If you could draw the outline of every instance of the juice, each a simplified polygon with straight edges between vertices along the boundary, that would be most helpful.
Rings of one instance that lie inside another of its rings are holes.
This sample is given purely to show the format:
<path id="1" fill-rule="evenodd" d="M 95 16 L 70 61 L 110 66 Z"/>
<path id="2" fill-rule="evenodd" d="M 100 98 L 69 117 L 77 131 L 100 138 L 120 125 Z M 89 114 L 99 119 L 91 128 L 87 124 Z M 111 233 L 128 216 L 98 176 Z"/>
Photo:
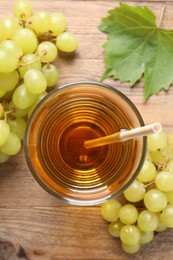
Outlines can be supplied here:
<path id="1" fill-rule="evenodd" d="M 36 179 L 43 188 L 53 195 L 73 204 L 82 205 L 92 205 L 100 203 L 113 196 L 118 195 L 131 183 L 139 172 L 145 159 L 146 145 L 146 139 L 143 137 L 121 143 L 117 143 L 89 149 L 84 148 L 84 141 L 93 139 L 112 134 L 123 129 L 130 129 L 144 125 L 143 121 L 139 113 L 132 103 L 121 93 L 109 86 L 93 82 L 81 82 L 67 85 L 53 91 L 39 104 L 32 115 L 28 124 L 25 141 L 25 146 L 26 159 L 30 169 Z"/>

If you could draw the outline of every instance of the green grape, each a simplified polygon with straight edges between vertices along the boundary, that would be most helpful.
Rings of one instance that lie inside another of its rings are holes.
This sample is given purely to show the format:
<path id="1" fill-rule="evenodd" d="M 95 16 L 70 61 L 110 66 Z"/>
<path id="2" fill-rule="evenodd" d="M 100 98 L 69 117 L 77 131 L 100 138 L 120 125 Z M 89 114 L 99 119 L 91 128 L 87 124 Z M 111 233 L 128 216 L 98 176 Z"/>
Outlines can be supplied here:
<path id="1" fill-rule="evenodd" d="M 29 69 L 34 69 L 41 70 L 41 62 L 39 58 L 36 54 L 31 53 L 29 54 L 24 55 L 21 59 L 19 70 L 20 75 L 23 79 L 25 74 Z"/>
<path id="2" fill-rule="evenodd" d="M 13 103 L 17 108 L 24 109 L 29 108 L 34 102 L 36 98 L 36 95 L 33 94 L 27 91 L 27 89 L 26 89 L 24 84 L 23 84 L 19 86 L 14 92 L 12 97 Z"/>
<path id="3" fill-rule="evenodd" d="M 119 220 L 116 221 L 112 222 L 111 222 L 108 227 L 108 230 L 109 234 L 113 236 L 114 237 L 118 237 L 120 236 L 120 232 L 121 228 L 125 225 Z"/>
<path id="4" fill-rule="evenodd" d="M 62 51 L 65 52 L 75 52 L 73 51 L 77 50 L 78 46 L 78 40 L 77 38 L 73 33 L 69 32 L 63 32 L 62 34 L 58 35 L 56 43 L 57 48 Z"/>
<path id="5" fill-rule="evenodd" d="M 8 123 L 10 127 L 10 131 L 11 131 L 16 134 L 17 134 L 20 140 L 23 140 L 25 133 L 26 125 L 26 121 L 22 118 L 18 117 L 20 118 L 10 118 L 8 119 Z"/>
<path id="6" fill-rule="evenodd" d="M 139 229 L 145 232 L 148 232 L 156 230 L 158 226 L 159 222 L 159 218 L 157 214 L 157 213 L 149 211 L 150 210 L 145 210 L 141 211 L 138 217 L 138 221 L 137 221 Z"/>
<path id="7" fill-rule="evenodd" d="M 29 18 L 32 14 L 32 6 L 30 2 L 26 0 L 17 0 L 14 5 L 13 10 L 15 16 L 21 20 L 25 20 Z"/>
<path id="8" fill-rule="evenodd" d="M 151 242 L 154 237 L 154 232 L 152 231 L 147 232 L 141 231 L 141 235 L 140 242 L 141 244 L 145 244 Z"/>
<path id="9" fill-rule="evenodd" d="M 143 199 L 144 195 L 146 191 L 146 189 L 143 183 L 142 183 L 137 180 L 136 180 L 123 192 L 125 193 L 123 193 L 126 199 L 131 202 L 137 202 Z"/>
<path id="10" fill-rule="evenodd" d="M 21 50 L 20 46 L 17 45 L 14 41 L 10 40 L 5 40 L 1 42 L 1 47 L 5 50 L 12 53 L 11 54 L 11 55 L 15 55 L 19 58 L 22 57 L 23 53 L 22 48 Z"/>
<path id="11" fill-rule="evenodd" d="M 122 243 L 122 247 L 123 251 L 129 254 L 133 254 L 138 252 L 140 248 L 140 244 L 139 243 L 135 245 L 132 246 Z"/>
<path id="12" fill-rule="evenodd" d="M 67 23 L 66 18 L 63 14 L 59 13 L 55 12 L 57 13 L 54 13 L 50 14 L 50 25 L 49 30 L 51 33 L 51 35 L 56 36 L 60 34 L 65 31 Z"/>
<path id="13" fill-rule="evenodd" d="M 51 64 L 46 64 L 42 67 L 42 71 L 45 77 L 46 77 L 47 83 L 47 87 L 51 87 L 55 86 L 57 82 L 59 79 L 59 73 L 55 65 Z"/>
<path id="14" fill-rule="evenodd" d="M 119 218 L 122 223 L 127 224 L 133 224 L 137 221 L 138 217 L 138 211 L 134 205 L 130 204 L 125 204 L 127 205 L 122 206 L 119 211 Z"/>
<path id="15" fill-rule="evenodd" d="M 167 205 L 167 206 L 162 212 L 160 216 L 161 222 L 167 226 L 169 228 L 173 228 L 173 205 Z"/>
<path id="16" fill-rule="evenodd" d="M 155 165 L 151 162 L 147 160 L 144 163 L 144 164 L 141 171 L 140 172 L 137 178 L 140 182 L 146 183 L 147 182 L 152 182 L 150 181 L 154 180 L 155 177 L 157 172 L 156 169 Z"/>
<path id="17" fill-rule="evenodd" d="M 45 92 L 44 93 L 40 93 L 42 94 L 37 95 L 36 99 L 30 108 L 29 107 L 28 114 L 28 118 L 29 116 L 30 118 L 31 114 L 40 101 L 48 94 Z"/>
<path id="18" fill-rule="evenodd" d="M 139 244 L 139 243 L 141 236 L 140 231 L 137 226 L 131 225 L 126 225 L 122 227 L 120 233 L 120 238 L 122 242 L 123 243 L 128 245 L 133 246 L 137 244 Z"/>
<path id="19" fill-rule="evenodd" d="M 42 12 L 37 12 L 32 18 L 32 27 L 37 34 L 43 34 L 49 31 L 50 29 L 50 22 L 51 24 L 50 14 L 44 11 L 40 11 Z"/>
<path id="20" fill-rule="evenodd" d="M 57 56 L 58 52 L 57 48 L 56 48 L 55 44 L 52 44 L 54 43 L 47 41 L 45 41 L 41 43 L 38 46 L 37 50 L 37 54 L 40 58 L 42 62 L 51 62 L 55 60 Z"/>
<path id="21" fill-rule="evenodd" d="M 0 154 L 0 163 L 4 163 L 4 162 L 8 161 L 8 160 L 10 156 L 2 153 L 1 151 Z"/>
<path id="22" fill-rule="evenodd" d="M 155 183 L 158 189 L 162 191 L 166 191 L 165 192 L 173 190 L 173 171 L 168 171 L 164 170 L 166 171 L 161 171 L 157 174 L 155 179 Z"/>
<path id="23" fill-rule="evenodd" d="M 167 138 L 165 133 L 163 132 L 165 131 L 160 131 L 162 132 L 151 134 L 152 135 L 148 135 L 148 149 L 151 151 L 155 151 L 160 149 L 164 149 L 166 147 L 167 143 Z"/>
<path id="24" fill-rule="evenodd" d="M 13 90 L 17 84 L 19 80 L 19 75 L 17 71 L 16 70 L 8 73 L 1 73 L 0 71 L 0 89 L 4 91 L 5 92 Z"/>
<path id="25" fill-rule="evenodd" d="M 157 189 L 152 189 L 148 191 L 147 191 L 145 195 L 144 196 L 144 204 L 148 210 L 152 211 L 153 212 L 159 212 L 163 210 L 167 205 L 167 198 L 165 194 L 161 191 Z"/>
<path id="26" fill-rule="evenodd" d="M 19 21 L 18 19 L 14 17 L 9 17 L 11 18 L 6 18 L 0 21 L 0 38 L 1 40 L 12 39 L 16 31 L 20 28 Z"/>
<path id="27" fill-rule="evenodd" d="M 168 203 L 173 204 L 173 189 L 167 192 L 165 192 L 165 194 L 167 198 Z"/>
<path id="28" fill-rule="evenodd" d="M 27 71 L 24 77 L 24 83 L 27 90 L 29 92 L 33 94 L 40 94 L 44 92 L 46 90 L 47 86 L 47 81 L 44 75 L 41 71 L 35 69 L 31 69 Z"/>
<path id="29" fill-rule="evenodd" d="M 7 142 L 9 136 L 10 130 L 10 128 L 8 124 L 5 120 L 0 120 L 0 146 L 1 146 Z"/>
<path id="30" fill-rule="evenodd" d="M 21 147 L 21 142 L 18 136 L 14 133 L 10 131 L 8 138 L 5 144 L 1 145 L 0 147 L 0 151 L 5 154 L 8 155 L 14 155 L 18 153 L 20 151 Z"/>
<path id="31" fill-rule="evenodd" d="M 15 34 L 14 33 L 13 41 L 17 43 L 21 48 L 23 52 L 23 54 L 33 53 L 36 49 L 38 45 L 38 41 L 36 36 L 33 31 L 30 30 L 25 28 L 20 28 L 22 29 L 17 30 Z"/>
<path id="32" fill-rule="evenodd" d="M 10 114 L 16 117 L 21 117 L 26 116 L 28 112 L 28 108 L 24 109 L 17 108 L 14 104 L 12 100 L 11 100 L 9 104 L 8 105 L 8 109 L 10 112 Z"/>
<path id="33" fill-rule="evenodd" d="M 17 69 L 18 65 L 18 61 L 19 61 L 18 57 L 15 55 L 11 55 L 11 52 L 9 52 L 6 50 L 2 48 L 0 48 L 0 72 L 7 73 L 11 72 Z"/>
<path id="34" fill-rule="evenodd" d="M 121 203 L 115 199 L 111 199 L 106 202 L 104 202 L 101 206 L 101 214 L 103 218 L 104 219 L 109 222 L 112 222 L 117 220 L 118 218 L 119 209 L 121 208 Z"/>

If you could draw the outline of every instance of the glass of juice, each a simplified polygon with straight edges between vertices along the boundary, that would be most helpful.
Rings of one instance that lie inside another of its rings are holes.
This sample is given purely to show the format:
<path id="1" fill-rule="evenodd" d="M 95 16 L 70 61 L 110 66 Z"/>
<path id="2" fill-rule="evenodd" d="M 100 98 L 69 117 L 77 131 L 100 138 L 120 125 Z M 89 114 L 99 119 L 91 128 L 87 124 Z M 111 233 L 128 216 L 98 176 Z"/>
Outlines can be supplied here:
<path id="1" fill-rule="evenodd" d="M 139 137 L 128 141 L 116 143 L 88 149 L 84 148 L 84 141 L 90 140 L 112 134 L 127 129 L 127 130 L 139 127 L 144 125 L 142 117 L 134 104 L 122 93 L 113 87 L 102 83 L 94 82 L 75 82 L 60 87 L 53 90 L 39 103 L 33 112 L 28 122 L 24 143 L 25 154 L 27 163 L 31 172 L 38 183 L 48 192 L 58 198 L 72 204 L 84 206 L 94 205 L 102 203 L 110 198 L 120 195 L 134 180 L 137 176 L 144 162 L 146 154 L 146 137 Z"/>

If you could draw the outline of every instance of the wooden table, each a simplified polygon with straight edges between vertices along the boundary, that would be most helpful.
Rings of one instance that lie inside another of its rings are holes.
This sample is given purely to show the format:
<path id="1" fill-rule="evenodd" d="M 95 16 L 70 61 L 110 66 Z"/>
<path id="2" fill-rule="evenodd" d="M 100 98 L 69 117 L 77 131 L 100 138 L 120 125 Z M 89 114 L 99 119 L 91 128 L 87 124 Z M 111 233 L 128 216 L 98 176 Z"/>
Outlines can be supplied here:
<path id="1" fill-rule="evenodd" d="M 23 151 L 16 155 L 6 163 L 0 165 L 0 260 L 17 260 L 15 259 L 40 260 L 79 259 L 86 259 L 90 260 L 95 259 L 113 259 L 117 260 L 122 259 L 149 259 L 153 260 L 166 259 L 173 259 L 173 233 L 171 229 L 156 235 L 154 239 L 150 244 L 143 246 L 139 253 L 131 256 L 123 253 L 120 245 L 120 241 L 110 237 L 107 231 L 107 223 L 101 219 L 99 206 L 91 207 L 84 207 L 70 206 L 46 193 L 36 182 L 31 175 L 26 164 Z M 108 10 L 118 5 L 117 1 L 111 0 L 94 1 L 84 0 L 31 0 L 35 12 L 39 10 L 45 10 L 50 12 L 57 11 L 64 13 L 68 21 L 68 30 L 75 33 L 79 39 L 79 49 L 74 59 L 68 58 L 58 58 L 57 64 L 61 76 L 58 84 L 60 85 L 74 81 L 85 80 L 92 80 L 99 81 L 104 69 L 102 45 L 106 39 L 106 35 L 100 32 L 97 27 L 101 22 L 101 18 L 106 16 Z M 151 123 L 154 121 L 158 121 L 162 123 L 165 130 L 168 134 L 173 128 L 173 87 L 167 93 L 162 92 L 157 96 L 152 96 L 146 104 L 143 97 L 143 83 L 141 82 L 134 88 L 129 88 L 128 84 L 120 84 L 112 79 L 108 79 L 104 82 L 116 87 L 129 97 L 136 105 L 143 117 L 146 123 Z M 146 5 L 153 10 L 159 20 L 160 13 L 164 3 L 166 6 L 162 26 L 166 28 L 173 28 L 173 1 L 134 1 L 130 1 L 129 4 L 136 5 Z M 0 12 L 1 18 L 12 14 L 12 10 L 13 0 L 0 0 Z"/>

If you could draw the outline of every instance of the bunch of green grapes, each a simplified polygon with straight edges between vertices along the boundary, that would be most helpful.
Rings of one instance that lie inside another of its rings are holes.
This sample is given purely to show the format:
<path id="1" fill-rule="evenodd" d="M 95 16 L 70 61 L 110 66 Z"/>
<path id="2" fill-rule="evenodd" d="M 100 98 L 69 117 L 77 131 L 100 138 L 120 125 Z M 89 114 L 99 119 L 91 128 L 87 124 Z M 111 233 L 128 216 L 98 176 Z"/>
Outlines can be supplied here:
<path id="1" fill-rule="evenodd" d="M 124 204 L 117 199 L 111 199 L 101 205 L 101 214 L 104 219 L 109 222 L 108 231 L 113 237 L 120 238 L 123 250 L 127 253 L 136 253 L 140 249 L 141 245 L 148 243 L 153 239 L 156 232 L 160 232 L 168 228 L 173 228 L 173 134 L 168 135 L 167 136 L 163 130 L 162 132 L 148 136 L 148 153 L 143 166 L 137 178 L 123 193 L 124 199 Z"/>
<path id="2" fill-rule="evenodd" d="M 59 79 L 59 72 L 57 68 L 53 63 L 56 59 L 59 51 L 67 53 L 73 53 L 78 47 L 78 39 L 73 33 L 65 31 L 67 23 L 66 18 L 63 14 L 58 12 L 50 13 L 43 11 L 32 14 L 32 6 L 29 0 L 17 0 L 14 4 L 12 17 L 0 20 L 0 163 L 7 161 L 9 157 L 18 153 L 21 148 L 21 142 L 24 136 L 27 120 L 35 107 L 51 88 L 55 86 Z"/>

